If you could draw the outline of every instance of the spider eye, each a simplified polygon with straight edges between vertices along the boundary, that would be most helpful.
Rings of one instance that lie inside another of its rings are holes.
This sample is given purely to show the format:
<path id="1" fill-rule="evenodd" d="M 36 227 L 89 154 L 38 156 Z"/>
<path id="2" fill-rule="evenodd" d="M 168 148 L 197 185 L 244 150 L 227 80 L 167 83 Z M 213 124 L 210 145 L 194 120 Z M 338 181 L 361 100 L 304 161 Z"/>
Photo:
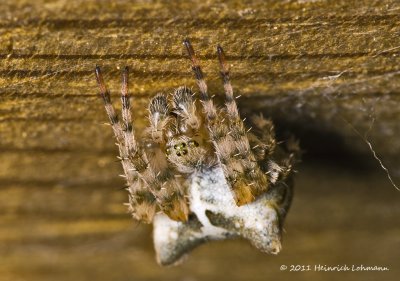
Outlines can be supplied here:
<path id="1" fill-rule="evenodd" d="M 199 143 L 193 140 L 190 140 L 188 143 L 189 146 L 192 147 L 194 146 L 197 147 L 199 146 Z"/>
<path id="2" fill-rule="evenodd" d="M 182 142 L 181 145 L 181 147 L 186 147 L 186 143 Z"/>
<path id="3" fill-rule="evenodd" d="M 178 150 L 178 152 L 176 152 L 176 154 L 178 157 L 182 155 L 181 154 Z"/>
<path id="4" fill-rule="evenodd" d="M 183 150 L 182 153 L 184 155 L 185 155 L 189 152 L 187 150 Z"/>

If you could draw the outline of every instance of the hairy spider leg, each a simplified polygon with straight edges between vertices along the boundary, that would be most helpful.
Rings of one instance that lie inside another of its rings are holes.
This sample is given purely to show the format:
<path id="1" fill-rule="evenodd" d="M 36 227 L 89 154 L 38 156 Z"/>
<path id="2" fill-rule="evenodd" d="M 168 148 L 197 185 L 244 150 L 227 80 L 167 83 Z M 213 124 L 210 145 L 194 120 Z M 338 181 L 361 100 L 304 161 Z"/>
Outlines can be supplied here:
<path id="1" fill-rule="evenodd" d="M 217 111 L 215 106 L 212 100 L 209 96 L 207 90 L 207 85 L 204 79 L 204 75 L 198 62 L 193 48 L 189 40 L 185 38 L 184 44 L 191 60 L 192 64 L 192 69 L 195 75 L 198 86 L 200 90 L 200 99 L 203 105 L 204 110 L 206 115 L 208 126 L 214 126 L 217 118 Z"/>
<path id="2" fill-rule="evenodd" d="M 197 134 L 201 124 L 201 120 L 199 116 L 196 111 L 196 106 L 195 101 L 193 97 L 194 95 L 192 91 L 187 86 L 178 87 L 174 92 L 172 101 L 174 109 L 174 113 L 176 114 L 177 127 L 180 133 L 190 135 L 195 135 Z"/>
<path id="3" fill-rule="evenodd" d="M 253 115 L 251 120 L 255 127 L 255 129 L 260 137 L 260 140 L 256 137 L 250 137 L 251 133 L 249 134 L 249 138 L 250 144 L 255 155 L 258 161 L 263 161 L 272 155 L 276 148 L 275 133 L 273 122 L 269 119 L 263 118 L 265 117 L 261 114 L 257 115 Z"/>
<path id="4" fill-rule="evenodd" d="M 214 145 L 215 150 L 224 172 L 225 177 L 233 192 L 237 205 L 243 205 L 255 200 L 256 196 L 260 194 L 266 190 L 268 186 L 267 176 L 261 171 L 251 150 L 244 126 L 238 112 L 236 104 L 233 97 L 233 93 L 229 78 L 229 73 L 225 65 L 222 48 L 218 47 L 218 52 L 224 84 L 226 99 L 227 117 L 229 125 L 228 126 L 223 122 L 216 122 L 215 107 L 212 102 L 208 97 L 206 84 L 199 64 L 192 46 L 187 38 L 184 43 L 192 63 L 192 69 L 194 73 L 201 92 L 201 97 L 206 115 L 210 137 Z M 212 108 L 207 102 L 211 102 Z"/>
<path id="5" fill-rule="evenodd" d="M 128 71 L 129 73 L 128 67 L 125 67 L 122 73 L 121 94 L 122 111 L 122 115 L 124 135 L 125 145 L 128 153 L 132 153 L 132 152 L 137 150 L 137 144 L 133 132 L 132 116 L 131 115 L 130 104 L 128 84 Z"/>
<path id="6" fill-rule="evenodd" d="M 160 144 L 165 143 L 164 135 L 170 120 L 170 111 L 166 97 L 160 93 L 151 99 L 148 111 L 149 111 L 149 117 L 150 125 L 149 132 L 151 140 L 155 143 Z"/>
<path id="7" fill-rule="evenodd" d="M 104 82 L 100 67 L 96 65 L 95 72 L 96 80 L 99 87 L 101 97 L 103 98 L 104 103 L 107 114 L 109 118 L 110 122 L 111 125 L 118 143 L 123 143 L 123 132 L 117 115 L 111 102 L 110 92 L 108 90 Z"/>
<path id="8" fill-rule="evenodd" d="M 225 177 L 227 181 L 234 193 L 236 204 L 241 205 L 254 199 L 254 198 L 249 189 L 244 188 L 236 190 L 237 174 L 236 168 L 240 169 L 240 167 L 236 167 L 228 163 L 231 157 L 233 157 L 231 142 L 233 141 L 229 133 L 229 129 L 224 120 L 217 120 L 217 111 L 212 100 L 208 97 L 207 88 L 203 73 L 197 59 L 193 48 L 189 40 L 185 38 L 184 44 L 192 64 L 192 69 L 195 75 L 196 81 L 200 90 L 200 97 L 206 117 L 206 124 L 209 131 L 210 138 L 213 144 L 216 154 L 224 172 Z"/>
<path id="9" fill-rule="evenodd" d="M 249 134 L 249 138 L 250 144 L 258 162 L 263 171 L 265 171 L 269 176 L 269 181 L 274 184 L 279 180 L 284 182 L 291 173 L 296 161 L 300 156 L 301 153 L 298 142 L 293 136 L 286 141 L 286 147 L 285 151 L 280 147 L 276 147 L 275 131 L 273 123 L 270 119 L 266 119 L 262 114 L 252 116 L 251 120 L 259 134 L 260 138 L 256 137 L 255 135 Z M 270 158 L 280 159 L 277 166 Z M 289 156 L 286 155 L 289 151 Z"/>
<path id="10" fill-rule="evenodd" d="M 267 175 L 263 172 L 258 164 L 255 156 L 251 149 L 247 132 L 239 113 L 233 94 L 233 89 L 230 80 L 229 69 L 225 61 L 225 55 L 221 46 L 217 46 L 217 51 L 220 68 L 220 73 L 223 80 L 225 95 L 225 105 L 229 122 L 229 134 L 231 141 L 227 137 L 226 141 L 231 142 L 230 146 L 226 143 L 227 149 L 224 155 L 227 168 L 228 179 L 231 179 L 233 174 L 233 181 L 230 182 L 235 192 L 238 204 L 240 205 L 248 203 L 254 200 L 254 198 L 266 191 L 268 188 L 268 182 Z M 235 168 L 238 164 L 240 168 Z"/>
<path id="11" fill-rule="evenodd" d="M 224 119 L 221 115 L 223 114 L 217 114 L 217 110 L 212 100 L 209 96 L 207 90 L 207 85 L 204 79 L 204 75 L 196 57 L 194 50 L 189 40 L 185 38 L 184 43 L 190 59 L 192 63 L 192 69 L 195 75 L 196 81 L 200 90 L 200 100 L 202 104 L 205 115 L 206 122 L 206 126 L 212 143 L 215 147 L 217 141 L 222 137 L 226 136 L 228 132 L 228 128 L 224 122 L 223 123 Z"/>
<path id="12" fill-rule="evenodd" d="M 131 121 L 130 107 L 127 84 L 128 82 L 128 68 L 123 71 L 122 93 L 121 97 L 122 101 L 122 113 L 124 128 L 121 126 L 111 101 L 110 93 L 106 86 L 99 66 L 96 66 L 95 72 L 96 78 L 109 120 L 117 140 L 117 145 L 119 149 L 121 162 L 123 167 L 128 186 L 129 196 L 129 208 L 134 218 L 147 223 L 151 223 L 156 211 L 156 199 L 154 193 L 147 184 L 148 178 L 140 176 L 146 170 L 148 166 L 145 153 L 139 148 L 135 141 Z"/>

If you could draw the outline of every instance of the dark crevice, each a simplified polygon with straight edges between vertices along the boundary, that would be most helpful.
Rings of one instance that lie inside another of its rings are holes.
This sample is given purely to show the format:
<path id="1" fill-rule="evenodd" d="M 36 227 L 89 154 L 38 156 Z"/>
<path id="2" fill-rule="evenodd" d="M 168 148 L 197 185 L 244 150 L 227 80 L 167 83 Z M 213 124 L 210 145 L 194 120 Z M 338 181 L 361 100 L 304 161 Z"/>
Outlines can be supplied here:
<path id="1" fill-rule="evenodd" d="M 323 129 L 323 124 L 315 125 L 313 126 L 298 122 L 289 121 L 278 118 L 274 118 L 274 122 L 276 126 L 277 136 L 278 140 L 286 140 L 291 134 L 299 140 L 302 151 L 303 151 L 302 162 L 313 164 L 317 163 L 325 166 L 336 167 L 340 167 L 346 170 L 350 170 L 355 173 L 361 175 L 373 170 L 377 168 L 376 163 L 371 154 L 357 150 L 347 143 L 345 141 L 343 136 L 336 132 L 325 129 Z"/>

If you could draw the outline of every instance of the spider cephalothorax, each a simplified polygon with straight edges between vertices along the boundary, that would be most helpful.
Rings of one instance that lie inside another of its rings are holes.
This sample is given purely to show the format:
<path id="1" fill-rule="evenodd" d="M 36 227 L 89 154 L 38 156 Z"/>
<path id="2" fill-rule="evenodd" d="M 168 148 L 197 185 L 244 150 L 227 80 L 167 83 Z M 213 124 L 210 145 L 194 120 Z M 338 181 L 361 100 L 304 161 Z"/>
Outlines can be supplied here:
<path id="1" fill-rule="evenodd" d="M 225 93 L 225 108 L 217 109 L 209 95 L 202 71 L 189 41 L 185 39 L 184 44 L 188 52 L 200 92 L 200 102 L 195 99 L 192 91 L 186 87 L 177 88 L 169 100 L 164 94 L 157 94 L 149 103 L 149 126 L 144 133 L 143 141 L 136 141 L 130 110 L 130 100 L 128 94 L 128 69 L 123 70 L 122 83 L 122 120 L 119 121 L 111 102 L 109 93 L 103 80 L 99 67 L 96 67 L 96 76 L 109 118 L 119 147 L 120 157 L 128 185 L 130 211 L 135 219 L 146 223 L 154 222 L 154 238 L 159 262 L 163 264 L 171 264 L 196 245 L 210 239 L 220 239 L 238 235 L 249 239 L 257 248 L 270 253 L 277 253 L 280 249 L 280 233 L 284 218 L 289 207 L 292 195 L 291 174 L 297 148 L 292 142 L 290 147 L 295 149 L 285 150 L 276 146 L 273 123 L 260 115 L 252 117 L 254 128 L 253 133 L 246 129 L 243 121 L 240 117 L 231 86 L 228 69 L 222 48 L 218 46 L 217 51 Z"/>

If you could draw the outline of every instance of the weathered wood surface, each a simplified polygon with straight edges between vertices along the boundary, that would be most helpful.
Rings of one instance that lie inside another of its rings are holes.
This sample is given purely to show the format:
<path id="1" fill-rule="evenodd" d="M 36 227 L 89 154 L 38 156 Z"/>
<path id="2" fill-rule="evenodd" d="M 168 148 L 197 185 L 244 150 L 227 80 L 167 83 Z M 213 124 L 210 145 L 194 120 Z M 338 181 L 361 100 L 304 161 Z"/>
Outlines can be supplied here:
<path id="1" fill-rule="evenodd" d="M 400 174 L 400 109 L 399 105 L 400 73 L 400 2 L 393 1 L 255 1 L 250 5 L 244 1 L 176 1 L 167 3 L 154 1 L 122 1 L 112 4 L 101 1 L 3 1 L 0 7 L 0 280 L 158 280 L 160 276 L 168 280 L 198 280 L 202 279 L 241 280 L 250 276 L 255 280 L 294 278 L 336 280 L 341 277 L 357 280 L 394 280 L 399 274 L 399 195 L 390 184 L 363 140 L 351 127 L 368 136 L 375 150 L 387 164 L 394 177 Z M 179 85 L 196 86 L 181 43 L 184 37 L 191 38 L 203 65 L 211 91 L 218 95 L 222 92 L 215 52 L 216 45 L 221 44 L 226 50 L 232 69 L 232 78 L 242 113 L 261 112 L 275 120 L 280 131 L 291 130 L 299 137 L 306 154 L 299 171 L 296 196 L 287 225 L 283 252 L 277 257 L 265 256 L 244 243 L 236 241 L 205 246 L 194 253 L 189 261 L 178 269 L 159 269 L 154 262 L 149 227 L 133 225 L 122 204 L 127 195 L 118 189 L 124 184 L 117 176 L 120 172 L 110 128 L 102 125 L 106 120 L 94 80 L 93 69 L 96 64 L 101 65 L 116 102 L 120 85 L 120 67 L 130 66 L 135 121 L 139 132 L 144 125 L 148 98 L 158 92 L 170 92 Z M 278 271 L 281 264 L 356 264 L 388 266 L 391 271 L 383 273 L 286 273 Z"/>

